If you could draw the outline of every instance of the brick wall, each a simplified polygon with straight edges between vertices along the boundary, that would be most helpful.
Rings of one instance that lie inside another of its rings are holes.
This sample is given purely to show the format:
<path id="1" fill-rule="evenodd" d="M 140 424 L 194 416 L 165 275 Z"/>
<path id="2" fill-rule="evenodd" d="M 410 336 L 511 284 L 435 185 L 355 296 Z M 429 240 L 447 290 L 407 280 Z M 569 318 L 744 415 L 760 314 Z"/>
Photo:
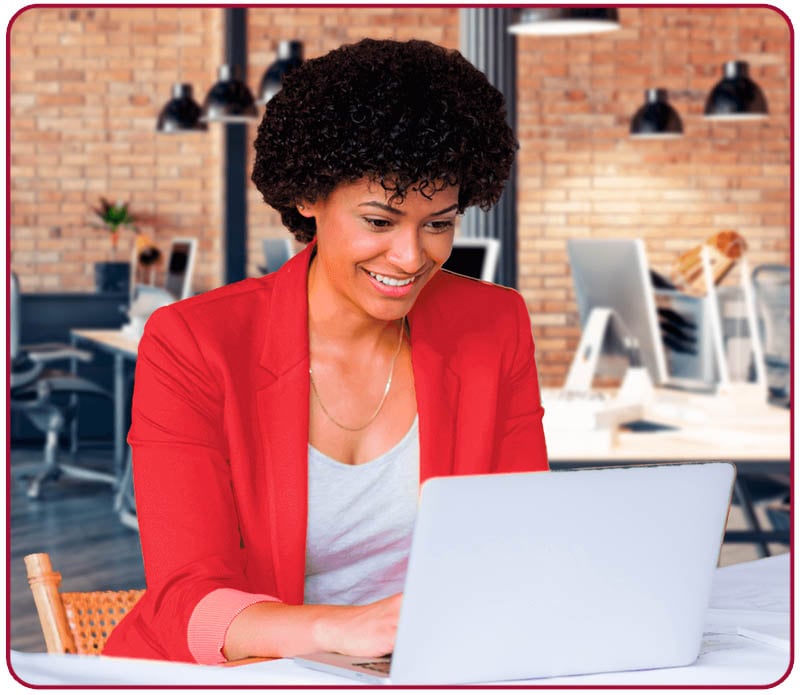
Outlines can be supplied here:
<path id="1" fill-rule="evenodd" d="M 23 292 L 93 290 L 93 262 L 112 259 L 108 232 L 93 226 L 92 208 L 101 196 L 129 202 L 131 211 L 140 218 L 140 228 L 166 252 L 170 238 L 186 233 L 200 237 L 197 271 L 198 290 L 219 285 L 218 257 L 219 253 L 221 131 L 176 136 L 155 134 L 156 115 L 170 96 L 172 82 L 192 81 L 201 100 L 215 72 L 222 45 L 221 10 L 180 11 L 173 9 L 52 9 L 36 8 L 18 15 L 10 30 L 11 208 L 11 265 L 19 275 Z M 117 260 L 130 259 L 133 232 L 121 232 Z"/>
<path id="2" fill-rule="evenodd" d="M 749 242 L 751 263 L 790 261 L 790 31 L 783 16 L 767 8 L 623 8 L 621 31 L 585 37 L 522 37 L 518 39 L 519 213 L 519 284 L 531 311 L 543 384 L 560 384 L 579 334 L 565 247 L 567 237 L 644 237 L 652 266 L 664 271 L 679 252 L 724 228 L 737 229 Z M 100 195 L 130 200 L 133 211 L 144 217 L 142 226 L 165 250 L 170 237 L 189 233 L 201 238 L 196 290 L 206 290 L 221 283 L 222 130 L 214 123 L 205 134 L 162 135 L 154 133 L 155 119 L 176 80 L 192 82 L 199 102 L 212 84 L 223 55 L 223 11 L 217 8 L 35 9 L 20 14 L 11 28 L 11 262 L 25 290 L 91 290 L 93 262 L 107 259 L 109 244 L 104 231 L 91 227 L 90 207 Z M 379 38 L 424 38 L 452 47 L 458 47 L 458 10 L 451 8 L 249 9 L 248 83 L 255 92 L 282 39 L 302 40 L 307 59 L 367 35 Z M 719 78 L 723 61 L 748 59 L 752 75 L 768 96 L 769 120 L 734 125 L 706 122 L 701 115 L 706 95 Z M 668 141 L 632 141 L 627 135 L 629 122 L 649 87 L 666 87 L 684 123 L 685 137 Z M 252 185 L 248 191 L 250 276 L 261 261 L 260 239 L 288 234 Z M 127 259 L 132 235 L 123 235 L 120 256 Z M 248 140 L 255 138 L 255 125 L 248 127 Z"/>

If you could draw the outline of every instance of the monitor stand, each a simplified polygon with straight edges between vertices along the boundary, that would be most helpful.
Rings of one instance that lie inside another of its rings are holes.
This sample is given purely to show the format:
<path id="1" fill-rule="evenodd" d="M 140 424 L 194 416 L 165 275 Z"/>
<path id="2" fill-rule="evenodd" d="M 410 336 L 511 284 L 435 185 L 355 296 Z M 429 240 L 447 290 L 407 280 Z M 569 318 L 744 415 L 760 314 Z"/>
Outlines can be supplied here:
<path id="1" fill-rule="evenodd" d="M 617 313 L 608 308 L 597 307 L 591 311 L 583 329 L 580 342 L 576 350 L 565 382 L 564 389 L 569 392 L 590 392 L 596 374 L 600 358 L 607 340 L 611 337 L 616 338 L 619 344 L 624 346 L 629 358 L 636 350 L 636 342 Z"/>

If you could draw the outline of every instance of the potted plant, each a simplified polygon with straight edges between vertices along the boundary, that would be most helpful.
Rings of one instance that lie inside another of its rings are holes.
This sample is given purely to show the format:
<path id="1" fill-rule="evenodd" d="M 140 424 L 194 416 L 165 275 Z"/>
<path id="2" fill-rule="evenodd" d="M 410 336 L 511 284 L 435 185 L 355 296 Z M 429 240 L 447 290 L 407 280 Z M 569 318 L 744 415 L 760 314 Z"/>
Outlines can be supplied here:
<path id="1" fill-rule="evenodd" d="M 135 218 L 129 210 L 129 204 L 118 201 L 112 205 L 106 198 L 100 197 L 100 206 L 92 208 L 99 219 L 101 226 L 105 228 L 110 233 L 112 252 L 116 256 L 120 227 L 126 227 L 138 232 L 138 230 L 135 224 Z"/>
<path id="2" fill-rule="evenodd" d="M 106 229 L 110 233 L 111 248 L 109 261 L 95 263 L 95 287 L 98 292 L 114 292 L 127 293 L 130 289 L 130 282 L 131 266 L 129 262 L 121 262 L 114 260 L 116 257 L 120 231 L 122 227 L 128 228 L 138 233 L 135 223 L 135 218 L 129 209 L 129 204 L 118 201 L 113 204 L 101 196 L 99 206 L 91 208 L 100 222 L 96 225 Z"/>

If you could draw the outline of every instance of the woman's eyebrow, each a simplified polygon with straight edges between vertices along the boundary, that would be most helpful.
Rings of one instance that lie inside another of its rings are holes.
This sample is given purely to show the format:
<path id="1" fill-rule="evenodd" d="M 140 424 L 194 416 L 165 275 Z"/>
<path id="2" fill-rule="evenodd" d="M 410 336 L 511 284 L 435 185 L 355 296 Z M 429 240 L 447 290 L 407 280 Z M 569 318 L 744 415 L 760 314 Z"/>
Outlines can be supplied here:
<path id="1" fill-rule="evenodd" d="M 370 201 L 359 204 L 359 207 L 365 206 L 376 207 L 387 212 L 401 216 L 406 215 L 404 211 L 398 209 L 377 201 Z M 429 217 L 440 215 L 451 211 L 458 208 L 458 204 L 456 203 L 442 210 L 430 213 Z"/>

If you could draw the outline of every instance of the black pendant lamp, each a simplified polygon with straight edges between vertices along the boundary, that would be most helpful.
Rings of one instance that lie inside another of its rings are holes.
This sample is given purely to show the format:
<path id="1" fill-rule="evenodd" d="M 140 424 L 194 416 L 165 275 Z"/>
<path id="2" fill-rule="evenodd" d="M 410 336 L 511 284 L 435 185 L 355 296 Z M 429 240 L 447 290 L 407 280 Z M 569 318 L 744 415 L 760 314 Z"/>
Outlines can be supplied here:
<path id="1" fill-rule="evenodd" d="M 638 109 L 633 118 L 630 125 L 630 136 L 638 138 L 669 138 L 678 137 L 683 134 L 683 128 L 681 120 L 677 112 L 668 102 L 667 90 L 659 88 L 645 90 L 645 104 Z"/>
<path id="2" fill-rule="evenodd" d="M 158 117 L 156 129 L 158 133 L 174 133 L 190 131 L 207 131 L 207 125 L 199 120 L 201 113 L 201 108 L 193 98 L 193 92 L 191 84 L 185 83 L 175 83 L 172 88 L 172 98 L 162 109 Z"/>
<path id="3" fill-rule="evenodd" d="M 521 35 L 573 35 L 603 32 L 620 28 L 617 8 L 533 8 L 521 9 L 517 11 L 516 21 L 507 28 L 510 33 Z"/>
<path id="4" fill-rule="evenodd" d="M 246 84 L 240 79 L 238 67 L 224 64 L 219 67 L 218 74 L 218 80 L 210 89 L 205 99 L 202 110 L 201 121 L 208 122 L 241 123 L 257 119 L 258 113 L 253 96 Z"/>
<path id="5" fill-rule="evenodd" d="M 266 104 L 281 88 L 284 77 L 303 63 L 303 45 L 300 41 L 292 40 L 286 40 L 279 43 L 277 59 L 267 69 L 262 78 L 259 90 L 259 104 Z"/>
<path id="6" fill-rule="evenodd" d="M 749 76 L 749 67 L 747 62 L 741 61 L 728 61 L 723 66 L 723 78 L 714 86 L 707 99 L 704 112 L 705 117 L 711 119 L 762 119 L 767 117 L 768 109 L 765 97 L 761 89 Z"/>

